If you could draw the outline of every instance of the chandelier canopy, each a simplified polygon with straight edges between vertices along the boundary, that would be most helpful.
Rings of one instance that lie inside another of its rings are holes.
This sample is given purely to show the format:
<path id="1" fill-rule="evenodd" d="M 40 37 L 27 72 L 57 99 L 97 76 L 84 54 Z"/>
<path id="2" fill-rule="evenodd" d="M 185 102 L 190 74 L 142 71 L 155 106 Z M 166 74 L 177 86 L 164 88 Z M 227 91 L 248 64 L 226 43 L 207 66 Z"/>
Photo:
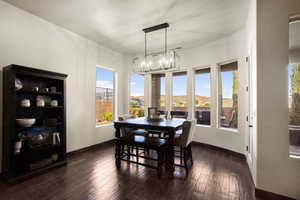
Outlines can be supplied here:
<path id="1" fill-rule="evenodd" d="M 177 69 L 177 65 L 176 65 L 179 58 L 178 54 L 176 53 L 175 49 L 171 50 L 168 51 L 167 44 L 167 29 L 170 25 L 168 23 L 165 23 L 151 27 L 143 29 L 143 31 L 145 34 L 145 50 L 144 57 L 134 59 L 133 62 L 135 66 L 135 72 L 139 73 L 155 71 L 166 70 Z M 165 48 L 163 52 L 155 53 L 153 53 L 149 55 L 147 53 L 147 33 L 159 30 L 162 30 L 160 29 L 165 29 Z"/>

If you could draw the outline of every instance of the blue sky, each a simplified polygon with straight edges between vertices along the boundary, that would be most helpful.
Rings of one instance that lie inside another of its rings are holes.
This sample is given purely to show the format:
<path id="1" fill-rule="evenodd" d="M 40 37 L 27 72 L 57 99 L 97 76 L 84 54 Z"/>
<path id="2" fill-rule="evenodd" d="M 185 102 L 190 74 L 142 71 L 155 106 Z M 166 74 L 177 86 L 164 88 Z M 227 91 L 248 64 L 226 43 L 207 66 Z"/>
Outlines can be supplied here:
<path id="1" fill-rule="evenodd" d="M 96 86 L 99 87 L 109 88 L 113 88 L 114 76 L 114 72 L 110 70 L 105 69 L 97 67 L 96 70 Z"/>
<path id="2" fill-rule="evenodd" d="M 211 74 L 208 73 L 204 74 L 199 74 L 195 75 L 196 93 L 196 95 L 203 96 L 210 96 L 210 75 Z M 131 95 L 134 96 L 140 96 L 144 95 L 144 78 L 142 75 L 134 74 L 132 75 L 131 76 Z M 184 76 L 174 76 L 173 79 L 173 92 L 174 96 L 181 96 L 186 95 L 187 85 L 187 76 L 183 75 Z M 233 73 L 231 72 L 222 72 L 223 97 L 226 98 L 231 98 L 232 96 L 232 89 L 233 81 L 232 83 Z M 161 94 L 165 96 L 165 77 L 163 77 L 161 83 Z"/>

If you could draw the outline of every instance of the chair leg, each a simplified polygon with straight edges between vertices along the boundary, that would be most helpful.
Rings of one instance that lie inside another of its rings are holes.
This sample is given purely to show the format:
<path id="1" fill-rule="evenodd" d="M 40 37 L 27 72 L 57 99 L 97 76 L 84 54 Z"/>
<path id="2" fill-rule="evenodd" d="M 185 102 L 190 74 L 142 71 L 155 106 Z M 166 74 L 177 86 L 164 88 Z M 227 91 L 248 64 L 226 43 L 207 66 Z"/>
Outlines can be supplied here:
<path id="1" fill-rule="evenodd" d="M 190 144 L 188 147 L 188 149 L 190 156 L 191 161 L 191 165 L 193 165 L 193 159 L 191 146 Z"/>
<path id="2" fill-rule="evenodd" d="M 162 168 L 163 158 L 162 151 L 160 150 L 157 151 L 158 157 L 158 161 L 157 172 L 159 177 L 161 177 L 162 172 Z"/>
<path id="3" fill-rule="evenodd" d="M 180 147 L 180 165 L 183 165 L 183 149 L 184 148 Z"/>
<path id="4" fill-rule="evenodd" d="M 187 160 L 188 162 L 187 157 L 187 148 L 183 148 L 184 153 L 183 151 L 184 156 L 183 154 L 184 162 L 184 166 L 186 170 L 186 174 L 188 175 L 188 165 Z"/>
<path id="5" fill-rule="evenodd" d="M 117 168 L 120 168 L 121 166 L 121 150 L 122 146 L 117 140 L 115 148 L 116 153 L 115 151 L 115 161 Z"/>
<path id="6" fill-rule="evenodd" d="M 127 161 L 130 161 L 130 158 L 131 148 L 128 144 L 127 146 Z"/>
<path id="7" fill-rule="evenodd" d="M 139 160 L 139 147 L 136 147 L 136 161 L 138 164 Z"/>

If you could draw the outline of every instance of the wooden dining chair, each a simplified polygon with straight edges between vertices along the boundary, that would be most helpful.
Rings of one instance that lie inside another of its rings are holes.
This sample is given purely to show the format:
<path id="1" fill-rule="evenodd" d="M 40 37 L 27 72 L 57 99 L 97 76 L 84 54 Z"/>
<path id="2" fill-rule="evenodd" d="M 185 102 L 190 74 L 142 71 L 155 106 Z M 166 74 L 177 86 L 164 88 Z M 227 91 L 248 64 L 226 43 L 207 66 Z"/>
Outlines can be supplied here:
<path id="1" fill-rule="evenodd" d="M 190 160 L 192 166 L 193 164 L 193 159 L 192 154 L 191 143 L 193 138 L 196 121 L 194 120 L 190 121 L 185 121 L 183 124 L 182 132 L 180 133 L 181 132 L 176 133 L 175 138 L 175 146 L 178 147 L 179 147 L 180 151 L 179 150 L 180 156 L 180 165 L 178 165 L 176 166 L 184 167 L 186 170 L 187 175 L 188 173 L 188 161 Z"/>
<path id="2" fill-rule="evenodd" d="M 155 137 L 164 138 L 164 133 L 160 131 L 154 130 L 148 130 L 150 136 Z M 158 110 L 157 112 L 161 117 L 163 114 L 164 118 L 167 118 L 168 115 L 168 111 Z"/>
<path id="3" fill-rule="evenodd" d="M 122 128 L 121 131 L 121 136 L 126 136 L 130 134 L 131 135 L 138 135 L 147 136 L 149 135 L 148 131 L 147 131 L 144 129 L 138 129 L 126 128 Z M 133 118 L 130 114 L 122 114 L 124 115 L 119 115 L 118 119 L 119 121 L 123 121 L 128 119 Z"/>
<path id="4" fill-rule="evenodd" d="M 128 135 L 130 136 L 121 137 L 116 139 L 117 143 L 120 147 L 121 148 L 118 148 L 116 159 L 118 160 L 117 168 L 121 163 L 120 161 L 122 160 L 140 165 L 147 167 L 153 168 L 157 169 L 158 175 L 159 176 L 161 176 L 162 172 L 162 167 L 166 159 L 165 158 L 166 151 L 168 146 L 167 144 L 168 144 L 166 139 L 152 137 L 148 137 L 137 135 Z M 157 152 L 157 157 L 152 157 L 150 153 L 147 157 L 144 153 L 144 155 L 140 155 L 139 151 L 136 151 L 136 153 L 131 152 L 130 150 L 125 151 L 120 151 L 125 145 L 131 148 L 139 149 L 140 148 L 153 150 Z M 144 158 L 142 159 L 147 160 L 156 161 L 157 163 L 156 165 L 148 164 L 144 162 L 140 162 L 139 158 Z M 135 157 L 137 159 L 133 160 L 132 161 L 131 157 Z"/>
<path id="5" fill-rule="evenodd" d="M 184 111 L 172 111 L 170 112 L 171 118 L 180 118 L 187 119 L 188 115 L 188 112 Z"/>

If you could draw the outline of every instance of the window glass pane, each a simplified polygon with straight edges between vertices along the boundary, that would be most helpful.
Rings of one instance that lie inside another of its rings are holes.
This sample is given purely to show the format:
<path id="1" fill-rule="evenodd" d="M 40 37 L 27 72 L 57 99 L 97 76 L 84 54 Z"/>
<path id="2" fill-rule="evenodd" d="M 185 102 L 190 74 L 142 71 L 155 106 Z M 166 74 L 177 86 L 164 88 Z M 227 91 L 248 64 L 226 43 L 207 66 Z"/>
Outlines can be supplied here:
<path id="1" fill-rule="evenodd" d="M 114 101 L 114 73 L 113 71 L 97 67 L 96 70 L 96 124 L 99 125 L 110 123 L 113 121 Z"/>
<path id="2" fill-rule="evenodd" d="M 165 106 L 166 101 L 165 100 L 165 74 L 152 74 L 152 96 L 151 94 L 152 107 L 156 107 L 160 110 L 165 110 Z"/>
<path id="3" fill-rule="evenodd" d="M 196 70 L 195 73 L 195 116 L 197 123 L 197 124 L 210 125 L 210 121 L 211 97 L 210 73 L 210 68 L 205 69 Z"/>
<path id="4" fill-rule="evenodd" d="M 173 96 L 172 100 L 173 102 L 173 106 L 172 110 L 179 111 L 187 111 L 187 76 L 186 72 L 181 72 L 183 73 L 173 73 Z"/>
<path id="5" fill-rule="evenodd" d="M 132 74 L 130 78 L 130 109 L 130 114 L 135 117 L 143 117 L 144 115 L 144 104 L 145 106 L 144 99 L 144 76 L 142 75 L 136 74 Z"/>
<path id="6" fill-rule="evenodd" d="M 232 128 L 236 129 L 238 126 L 238 65 L 236 61 L 232 63 L 220 66 L 220 72 L 221 84 L 220 82 L 221 91 L 220 102 L 221 104 L 220 109 L 221 107 L 220 116 L 220 126 L 226 128 Z"/>
<path id="7" fill-rule="evenodd" d="M 288 93 L 289 97 L 288 101 L 289 109 L 289 114 L 288 118 L 289 122 L 289 126 L 290 154 L 293 155 L 300 156 L 300 64 L 290 64 L 288 68 L 288 75 L 289 77 L 288 81 L 289 91 Z"/>

